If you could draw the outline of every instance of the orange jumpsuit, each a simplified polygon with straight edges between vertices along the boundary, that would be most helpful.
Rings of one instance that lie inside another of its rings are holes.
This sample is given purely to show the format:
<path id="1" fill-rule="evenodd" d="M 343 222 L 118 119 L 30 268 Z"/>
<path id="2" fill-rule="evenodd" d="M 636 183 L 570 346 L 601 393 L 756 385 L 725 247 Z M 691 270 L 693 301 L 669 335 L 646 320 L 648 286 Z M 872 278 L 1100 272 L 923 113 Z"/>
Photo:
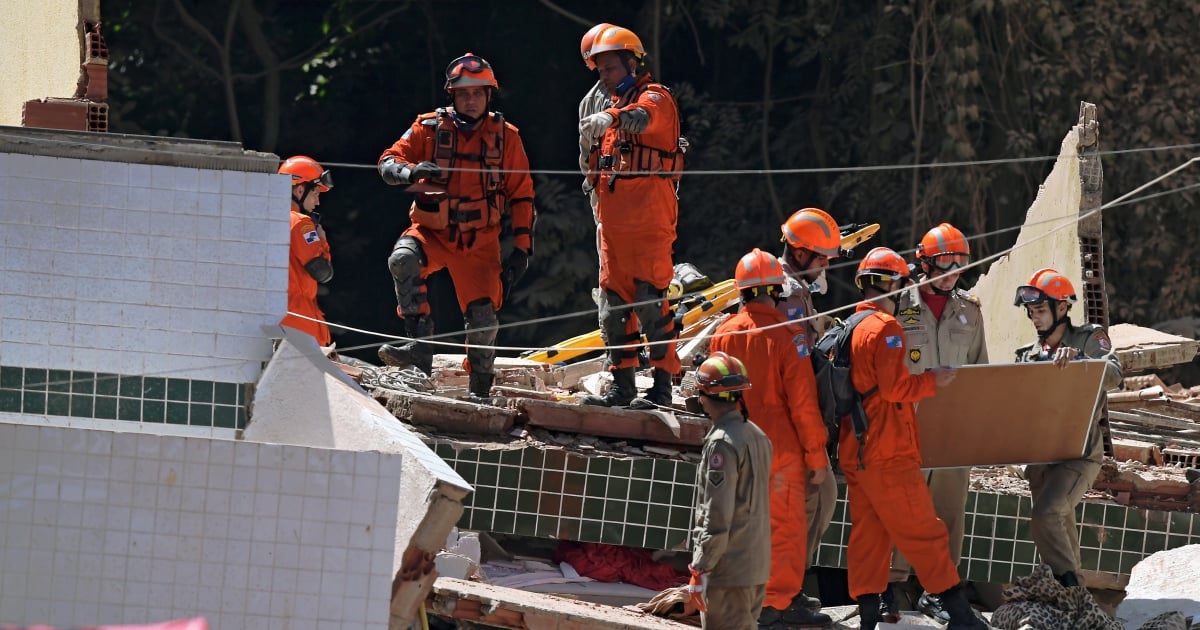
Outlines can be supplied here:
<path id="1" fill-rule="evenodd" d="M 420 241 L 426 258 L 420 272 L 420 294 L 426 293 L 424 281 L 434 273 L 448 267 L 462 311 L 466 312 L 472 302 L 486 298 L 498 309 L 502 304 L 500 218 L 510 204 L 514 247 L 532 253 L 532 233 L 535 214 L 533 203 L 534 193 L 528 160 L 517 128 L 494 112 L 487 113 L 472 131 L 465 132 L 449 121 L 451 109 L 421 115 L 402 136 L 379 159 L 392 157 L 401 162 L 414 165 L 424 161 L 437 161 L 447 180 L 430 182 L 435 187 L 444 187 L 446 194 L 418 193 L 410 211 L 411 226 L 403 233 Z M 444 137 L 453 149 L 439 152 L 438 129 L 450 135 Z M 429 314 L 428 301 L 421 298 L 420 314 Z"/>
<path id="2" fill-rule="evenodd" d="M 857 311 L 876 311 L 856 326 L 851 343 L 851 378 L 858 392 L 879 388 L 862 402 L 869 424 L 859 460 L 859 444 L 848 421 L 843 420 L 839 443 L 839 456 L 846 479 L 851 522 L 847 556 L 849 590 L 852 597 L 882 593 L 887 587 L 892 544 L 909 559 L 922 584 L 929 593 L 942 593 L 958 584 L 959 577 L 950 555 L 946 525 L 937 517 L 921 466 L 917 428 L 913 403 L 935 395 L 935 377 L 930 371 L 915 376 L 908 372 L 904 333 L 896 318 L 871 303 L 859 305 Z"/>
<path id="3" fill-rule="evenodd" d="M 771 440 L 774 452 L 771 469 L 770 508 L 772 558 L 763 606 L 783 610 L 802 589 L 806 560 L 806 534 L 805 489 L 808 471 L 825 469 L 829 464 L 825 449 L 827 434 L 818 406 L 816 384 L 803 333 L 797 325 L 754 330 L 788 321 L 785 316 L 770 305 L 751 302 L 719 326 L 711 343 L 711 351 L 724 351 L 744 362 L 753 386 L 743 394 L 749 416 Z M 756 330 L 746 334 L 721 335 L 726 332 Z"/>
<path id="4" fill-rule="evenodd" d="M 604 110 L 618 120 L 620 112 L 640 108 L 648 113 L 649 123 L 639 135 L 620 131 L 616 124 L 608 128 L 592 153 L 593 175 L 591 179 L 597 193 L 596 212 L 600 259 L 600 288 L 615 295 L 626 305 L 653 297 L 637 291 L 636 281 L 647 282 L 661 297 L 674 277 L 672 258 L 677 222 L 676 169 L 682 166 L 682 158 L 678 153 L 680 118 L 676 102 L 667 90 L 644 73 L 624 97 L 613 96 L 613 106 Z M 624 324 L 625 340 L 635 341 L 640 338 L 639 329 L 652 341 L 671 339 L 676 335 L 667 300 L 660 300 L 658 321 L 645 321 L 646 309 L 629 313 Z M 682 370 L 678 355 L 662 344 L 651 347 L 651 364 L 674 374 Z M 612 365 L 614 369 L 638 366 L 636 351 L 622 352 Z M 610 344 L 619 342 L 610 331 Z M 615 308 L 613 317 L 623 316 Z"/>
<path id="5" fill-rule="evenodd" d="M 313 336 L 321 346 L 328 346 L 331 342 L 331 335 L 316 300 L 318 283 L 304 266 L 319 256 L 331 261 L 331 252 L 328 242 L 320 236 L 311 217 L 300 212 L 297 206 L 293 203 L 290 215 L 290 246 L 288 284 L 288 311 L 322 321 L 313 321 L 286 314 L 279 324 L 300 330 Z"/>

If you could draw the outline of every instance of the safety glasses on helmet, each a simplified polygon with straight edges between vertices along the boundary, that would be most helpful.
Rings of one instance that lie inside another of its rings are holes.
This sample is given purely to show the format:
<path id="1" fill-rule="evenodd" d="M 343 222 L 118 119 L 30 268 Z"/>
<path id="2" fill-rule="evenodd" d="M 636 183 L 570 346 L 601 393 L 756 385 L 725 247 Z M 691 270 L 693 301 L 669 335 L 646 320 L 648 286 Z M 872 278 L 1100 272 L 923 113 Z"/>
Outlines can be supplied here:
<path id="1" fill-rule="evenodd" d="M 322 186 L 326 189 L 333 189 L 333 184 L 331 172 L 325 169 L 321 174 L 315 181 L 318 185 Z"/>
<path id="2" fill-rule="evenodd" d="M 956 254 L 948 253 L 946 254 L 940 254 L 926 259 L 933 268 L 943 272 L 950 272 L 963 267 L 969 263 L 969 256 L 965 254 Z"/>
<path id="3" fill-rule="evenodd" d="M 451 81 L 457 80 L 464 71 L 473 74 L 480 73 L 486 69 L 490 69 L 488 62 L 482 58 L 474 55 L 465 55 L 454 60 L 447 66 L 445 74 L 447 79 Z"/>
<path id="4" fill-rule="evenodd" d="M 1035 287 L 1027 285 L 1022 285 L 1017 288 L 1014 300 L 1014 306 L 1026 306 L 1040 304 L 1051 299 L 1044 291 Z"/>

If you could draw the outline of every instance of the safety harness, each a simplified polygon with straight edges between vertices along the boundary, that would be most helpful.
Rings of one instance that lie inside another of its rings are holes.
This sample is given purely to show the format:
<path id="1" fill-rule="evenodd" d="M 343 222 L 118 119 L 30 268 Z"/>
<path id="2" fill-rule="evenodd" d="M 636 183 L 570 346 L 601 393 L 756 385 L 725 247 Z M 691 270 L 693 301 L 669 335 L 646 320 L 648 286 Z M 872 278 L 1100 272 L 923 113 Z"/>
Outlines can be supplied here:
<path id="1" fill-rule="evenodd" d="M 681 180 L 684 164 L 684 154 L 688 145 L 687 139 L 679 136 L 678 107 L 669 89 L 660 83 L 648 82 L 643 85 L 633 87 L 622 100 L 621 106 L 636 102 L 642 93 L 652 92 L 671 102 L 676 111 L 676 125 L 673 136 L 678 139 L 675 145 L 668 148 L 652 146 L 642 142 L 642 134 L 634 134 L 618 130 L 617 141 L 615 145 L 616 154 L 601 154 L 602 148 L 599 141 L 593 143 L 589 156 L 588 183 L 595 189 L 603 172 L 609 172 L 608 185 L 610 193 L 614 190 L 618 178 L 629 179 L 653 176 L 669 179 L 677 184 Z"/>
<path id="2" fill-rule="evenodd" d="M 496 112 L 482 119 L 475 133 L 480 134 L 480 153 L 465 153 L 458 150 L 458 129 L 448 108 L 438 108 L 435 112 L 422 116 L 420 124 L 434 128 L 434 161 L 442 170 L 444 177 L 430 180 L 433 184 L 447 187 L 454 168 L 461 162 L 466 162 L 468 170 L 461 173 L 458 189 L 451 192 L 468 193 L 461 196 L 452 196 L 450 191 L 444 194 L 418 193 L 411 218 L 416 223 L 433 230 L 451 229 L 450 240 L 457 241 L 461 247 L 473 247 L 476 230 L 499 225 L 505 202 L 502 190 L 503 178 L 502 165 L 506 127 L 501 113 Z M 468 185 L 469 179 L 473 174 L 479 177 L 477 186 Z"/>

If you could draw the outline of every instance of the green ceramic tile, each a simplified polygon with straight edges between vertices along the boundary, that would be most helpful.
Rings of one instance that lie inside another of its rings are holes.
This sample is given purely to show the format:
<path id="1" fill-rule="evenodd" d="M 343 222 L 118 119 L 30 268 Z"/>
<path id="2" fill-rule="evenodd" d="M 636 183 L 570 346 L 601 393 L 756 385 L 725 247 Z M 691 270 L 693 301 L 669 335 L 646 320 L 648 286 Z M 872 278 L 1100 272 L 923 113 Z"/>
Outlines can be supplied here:
<path id="1" fill-rule="evenodd" d="M 246 425 L 246 408 L 244 402 L 240 406 L 235 409 L 235 421 L 237 429 L 244 429 Z"/>
<path id="2" fill-rule="evenodd" d="M 495 509 L 498 511 L 505 511 L 516 512 L 517 508 L 517 498 L 518 491 L 510 488 L 499 488 L 496 490 Z"/>
<path id="3" fill-rule="evenodd" d="M 522 453 L 523 449 L 505 449 L 500 452 L 500 464 L 517 468 L 521 467 Z"/>
<path id="4" fill-rule="evenodd" d="M 167 379 L 160 377 L 145 377 L 143 380 L 143 398 L 154 400 L 164 400 L 166 397 L 166 385 Z M 229 404 L 236 404 L 234 401 Z"/>
<path id="5" fill-rule="evenodd" d="M 994 528 L 996 517 L 983 514 L 976 514 L 972 520 L 968 515 L 968 520 L 974 522 L 968 522 L 964 524 L 965 529 L 972 532 L 975 536 L 991 538 L 994 534 Z"/>
<path id="6" fill-rule="evenodd" d="M 498 510 L 493 513 L 492 531 L 501 533 L 511 534 L 516 532 L 516 513 L 509 511 Z"/>
<path id="7" fill-rule="evenodd" d="M 1101 548 L 1108 550 L 1118 550 L 1124 547 L 1124 539 L 1125 533 L 1123 530 L 1111 528 L 1105 528 L 1101 537 Z"/>
<path id="8" fill-rule="evenodd" d="M 73 394 L 71 397 L 70 407 L 71 411 L 70 415 L 75 417 L 86 418 L 94 417 L 94 411 L 95 397 L 89 395 Z"/>
<path id="9" fill-rule="evenodd" d="M 668 525 L 669 529 L 690 529 L 692 522 L 692 511 L 690 508 L 678 507 L 672 507 L 670 513 Z"/>
<path id="10" fill-rule="evenodd" d="M 485 509 L 473 509 L 472 514 L 470 529 L 481 531 L 493 531 L 493 511 Z"/>
<path id="11" fill-rule="evenodd" d="M 0 366 L 0 388 L 18 390 L 23 389 L 23 368 L 10 366 Z"/>
<path id="12" fill-rule="evenodd" d="M 1191 514 L 1180 512 L 1172 512 L 1170 515 L 1170 524 L 1168 534 L 1175 534 L 1190 535 L 1191 521 Z"/>
<path id="13" fill-rule="evenodd" d="M 1012 563 L 1014 548 L 1015 543 L 1010 540 L 994 540 L 992 548 L 992 560 L 999 562 Z"/>
<path id="14" fill-rule="evenodd" d="M 48 370 L 48 391 L 52 392 L 67 393 L 71 392 L 71 383 L 72 379 L 71 372 L 67 370 Z"/>
<path id="15" fill-rule="evenodd" d="M 563 488 L 563 493 L 573 495 L 584 495 L 586 491 L 586 475 L 581 473 L 567 472 L 564 477 Z"/>
<path id="16" fill-rule="evenodd" d="M 671 506 L 693 506 L 694 489 L 693 485 L 676 484 L 673 489 L 672 494 Z"/>
<path id="17" fill-rule="evenodd" d="M 1082 516 L 1079 517 L 1078 522 L 1082 523 L 1103 524 L 1104 504 L 1084 502 L 1082 506 Z"/>
<path id="18" fill-rule="evenodd" d="M 435 453 L 441 458 L 445 460 L 454 459 L 454 449 L 449 443 L 443 442 L 436 442 L 430 445 L 429 445 Z"/>
<path id="19" fill-rule="evenodd" d="M 1099 554 L 1099 558 L 1097 564 L 1098 570 L 1113 573 L 1119 573 L 1121 568 L 1121 563 L 1120 552 L 1106 550 Z"/>
<path id="20" fill-rule="evenodd" d="M 186 402 L 190 400 L 190 381 L 182 379 L 171 378 L 167 380 L 167 400 Z"/>
<path id="21" fill-rule="evenodd" d="M 652 478 L 659 481 L 673 482 L 675 474 L 675 462 L 670 460 L 654 460 L 653 465 Z"/>
<path id="22" fill-rule="evenodd" d="M 470 529 L 470 520 L 472 516 L 473 511 L 470 509 L 465 509 L 462 514 L 456 525 L 459 529 L 465 530 Z"/>
<path id="23" fill-rule="evenodd" d="M 70 416 L 70 395 L 63 393 L 51 393 L 47 395 L 46 412 L 49 415 L 62 416 Z"/>
<path id="24" fill-rule="evenodd" d="M 628 459 L 614 459 L 611 463 L 609 474 L 614 477 L 618 477 L 626 479 L 630 478 L 632 470 L 632 461 Z"/>
<path id="25" fill-rule="evenodd" d="M 651 482 L 643 479 L 635 479 L 629 483 L 628 496 L 630 501 L 641 502 L 648 502 L 650 499 L 650 490 Z"/>
<path id="26" fill-rule="evenodd" d="M 586 520 L 593 520 L 598 521 L 602 519 L 604 515 L 604 511 L 605 501 L 601 498 L 588 497 L 583 500 L 582 517 Z"/>
<path id="27" fill-rule="evenodd" d="M 167 403 L 162 401 L 142 401 L 142 422 L 161 422 L 167 419 Z"/>
<path id="28" fill-rule="evenodd" d="M 606 496 L 612 498 L 624 500 L 628 498 L 630 480 L 625 477 L 611 477 L 608 481 Z"/>
<path id="29" fill-rule="evenodd" d="M 622 500 L 609 499 L 604 502 L 603 519 L 609 522 L 625 522 L 626 502 Z"/>
<path id="30" fill-rule="evenodd" d="M 581 523 L 580 519 L 570 518 L 563 518 L 559 520 L 559 529 L 556 537 L 562 540 L 578 540 Z"/>
<path id="31" fill-rule="evenodd" d="M 989 581 L 990 573 L 990 563 L 978 561 L 971 561 L 968 565 L 966 578 L 969 580 L 982 582 Z"/>
<path id="32" fill-rule="evenodd" d="M 24 392 L 22 404 L 22 413 L 31 414 L 44 414 L 46 411 L 46 392 L 41 392 L 28 390 Z"/>
<path id="33" fill-rule="evenodd" d="M 501 466 L 497 469 L 499 475 L 496 479 L 496 483 L 497 487 L 508 488 L 524 487 L 516 485 L 521 481 L 521 469 L 513 466 Z M 527 475 L 529 478 L 533 478 L 533 475 Z"/>
<path id="34" fill-rule="evenodd" d="M 499 487 L 505 487 L 499 481 L 499 465 L 486 463 L 481 462 L 477 465 L 476 478 L 476 482 L 481 484 L 492 485 Z M 515 479 L 513 484 L 507 487 L 515 489 Z M 482 451 L 480 455 L 482 458 Z"/>
<path id="35" fill-rule="evenodd" d="M 120 398 L 118 401 L 118 419 L 129 421 L 141 421 L 141 399 L 132 399 Z"/>
<path id="36" fill-rule="evenodd" d="M 1034 543 L 1023 540 L 1019 540 L 1015 543 L 1014 552 L 1014 564 L 1029 564 L 1031 565 L 1037 561 L 1036 549 Z"/>
<path id="37" fill-rule="evenodd" d="M 607 544 L 620 545 L 624 544 L 623 537 L 623 525 L 612 523 L 604 523 L 601 530 L 600 542 Z"/>
<path id="38" fill-rule="evenodd" d="M 118 393 L 119 378 L 118 375 L 109 373 L 97 373 L 95 380 L 95 393 L 98 395 L 111 396 L 115 397 Z"/>
<path id="39" fill-rule="evenodd" d="M 1120 574 L 1126 575 L 1130 573 L 1135 565 L 1139 563 L 1144 557 L 1141 552 L 1135 553 L 1120 553 Z"/>
<path id="40" fill-rule="evenodd" d="M 94 417 L 100 419 L 117 419 L 117 397 L 98 396 L 95 398 L 94 411 Z"/>
<path id="41" fill-rule="evenodd" d="M 1017 520 L 1013 517 L 997 517 L 995 521 L 995 527 L 994 538 L 998 540 L 1014 540 L 1017 532 Z"/>
<path id="42" fill-rule="evenodd" d="M 540 489 L 541 481 L 540 469 L 534 468 L 519 468 L 515 470 L 518 478 L 514 480 L 516 487 L 522 490 L 536 490 Z M 508 467 L 502 465 L 501 470 L 502 479 L 504 476 L 504 472 Z"/>
<path id="43" fill-rule="evenodd" d="M 538 489 L 546 493 L 563 494 L 563 484 L 565 473 L 560 470 L 541 470 L 539 477 L 539 484 Z"/>
<path id="44" fill-rule="evenodd" d="M 568 471 L 580 473 L 587 472 L 589 464 L 589 459 L 580 455 L 568 453 L 566 456 L 565 464 Z"/>
<path id="45" fill-rule="evenodd" d="M 566 453 L 558 448 L 545 451 L 543 467 L 547 470 L 562 471 L 566 470 Z"/>
<path id="46" fill-rule="evenodd" d="M 676 462 L 675 473 L 675 482 L 690 485 L 695 483 L 697 472 L 697 466 L 693 463 L 679 461 L 681 462 Z"/>
<path id="47" fill-rule="evenodd" d="M 237 411 L 235 407 L 221 406 L 215 406 L 209 407 L 205 405 L 200 406 L 211 410 L 212 418 L 212 426 L 220 428 L 237 428 Z"/>
<path id="48" fill-rule="evenodd" d="M 213 397 L 214 383 L 210 381 L 195 380 L 191 381 L 190 396 L 190 401 L 194 403 L 213 403 Z"/>
<path id="49" fill-rule="evenodd" d="M 539 494 L 535 491 L 527 491 L 523 490 L 518 492 L 517 505 L 517 512 L 527 514 L 534 514 L 538 513 L 538 500 Z"/>
<path id="50" fill-rule="evenodd" d="M 202 426 L 209 427 L 213 426 L 213 409 L 212 405 L 206 404 L 189 404 L 189 424 L 193 426 Z"/>
<path id="51" fill-rule="evenodd" d="M 475 491 L 467 498 L 472 506 L 487 509 L 497 509 L 496 500 L 496 489 L 488 486 L 474 485 Z"/>
<path id="52" fill-rule="evenodd" d="M 188 424 L 188 417 L 189 405 L 181 402 L 168 402 L 166 405 L 166 422 L 172 424 L 177 424 L 184 425 Z"/>
<path id="53" fill-rule="evenodd" d="M 588 520 L 584 519 L 580 524 L 578 540 L 588 542 L 600 542 L 602 529 L 600 520 Z"/>
<path id="54" fill-rule="evenodd" d="M 570 495 L 563 495 L 561 500 L 560 509 L 561 515 L 565 517 L 581 517 L 585 499 L 581 497 Z"/>
<path id="55" fill-rule="evenodd" d="M 1133 552 L 1142 553 L 1145 543 L 1145 532 L 1134 530 L 1125 530 L 1121 549 L 1126 552 Z"/>
<path id="56" fill-rule="evenodd" d="M 1126 509 L 1120 506 L 1109 505 L 1105 507 L 1104 524 L 1108 527 L 1120 528 L 1125 526 Z"/>
<path id="57" fill-rule="evenodd" d="M 536 536 L 543 538 L 556 538 L 558 534 L 558 521 L 557 517 L 538 516 L 536 524 Z"/>
<path id="58" fill-rule="evenodd" d="M 1014 517 L 1019 514 L 1019 507 L 1023 497 L 1015 495 L 998 495 L 997 502 L 997 507 L 996 514 Z"/>
<path id="59" fill-rule="evenodd" d="M 846 501 L 837 501 L 835 505 L 833 513 L 832 520 L 838 522 L 848 522 L 848 518 L 847 512 L 848 506 Z"/>
<path id="60" fill-rule="evenodd" d="M 1147 531 L 1166 532 L 1169 524 L 1169 513 L 1161 510 L 1147 511 L 1144 517 Z"/>
<path id="61" fill-rule="evenodd" d="M 635 503 L 631 502 L 627 504 L 625 516 L 625 522 L 632 524 L 644 524 L 648 523 L 648 506 L 643 503 Z"/>
<path id="62" fill-rule="evenodd" d="M 585 487 L 585 494 L 589 497 L 602 497 L 606 496 L 608 482 L 609 478 L 606 476 L 588 474 Z"/>
<path id="63" fill-rule="evenodd" d="M 1026 519 L 1017 520 L 1017 529 L 1016 538 L 1019 540 L 1032 540 L 1030 532 L 1031 526 L 1031 522 Z"/>
<path id="64" fill-rule="evenodd" d="M 840 552 L 837 547 L 823 545 L 819 547 L 816 562 L 817 565 L 825 567 L 842 567 Z"/>
<path id="65" fill-rule="evenodd" d="M 540 492 L 536 494 L 538 503 L 537 511 L 540 515 L 557 517 L 560 513 L 563 498 L 560 494 Z"/>
<path id="66" fill-rule="evenodd" d="M 1150 532 L 1145 534 L 1145 541 L 1144 554 L 1149 555 L 1166 549 L 1167 541 L 1167 535 L 1157 532 Z"/>
<path id="67" fill-rule="evenodd" d="M 648 505 L 647 522 L 648 524 L 665 528 L 669 525 L 670 509 L 668 505 L 660 503 Z"/>
<path id="68" fill-rule="evenodd" d="M 471 462 L 453 462 L 453 468 L 464 480 L 473 485 L 476 485 L 479 481 L 476 476 L 478 464 Z"/>
<path id="69" fill-rule="evenodd" d="M 843 544 L 842 535 L 842 526 L 837 524 L 831 524 L 826 530 L 821 539 L 821 544 L 824 545 L 839 546 Z"/>
<path id="70" fill-rule="evenodd" d="M 1168 535 L 1167 540 L 1167 549 L 1173 549 L 1188 545 L 1189 543 L 1189 537 L 1184 535 Z"/>
<path id="71" fill-rule="evenodd" d="M 975 537 L 971 539 L 970 552 L 970 557 L 976 559 L 992 559 L 992 539 L 983 537 Z"/>
<path id="72" fill-rule="evenodd" d="M 541 450 L 537 448 L 525 448 L 521 450 L 521 468 L 526 469 L 534 468 L 537 469 L 543 469 L 545 458 Z"/>
<path id="73" fill-rule="evenodd" d="M 593 475 L 605 476 L 609 475 L 611 469 L 612 461 L 610 458 L 604 457 L 594 457 L 588 462 L 587 471 L 591 477 Z"/>
<path id="74" fill-rule="evenodd" d="M 986 514 L 993 515 L 997 513 L 999 495 L 991 493 L 978 493 L 977 497 L 976 514 Z"/>
<path id="75" fill-rule="evenodd" d="M 646 458 L 635 460 L 632 465 L 631 477 L 635 479 L 648 480 L 653 478 L 653 466 L 654 460 Z"/>
<path id="76" fill-rule="evenodd" d="M 527 514 L 517 513 L 515 522 L 514 533 L 518 535 L 529 536 L 536 536 L 537 515 L 533 514 Z"/>
<path id="77" fill-rule="evenodd" d="M 622 544 L 627 546 L 638 547 L 645 547 L 646 529 L 644 526 L 629 524 L 624 527 Z"/>
<path id="78" fill-rule="evenodd" d="M 238 393 L 239 385 L 232 383 L 225 383 L 217 382 L 214 387 L 214 402 L 217 404 L 222 404 L 234 406 L 238 404 Z"/>
<path id="79" fill-rule="evenodd" d="M 119 377 L 119 387 L 118 392 L 119 396 L 126 398 L 141 398 L 143 394 L 142 390 L 143 376 L 123 375 Z"/>
<path id="80" fill-rule="evenodd" d="M 683 531 L 673 530 L 668 530 L 667 535 L 667 542 L 664 548 L 669 549 L 685 549 L 689 547 L 690 543 L 691 532 L 687 530 Z"/>
<path id="81" fill-rule="evenodd" d="M 1080 569 L 1086 569 L 1089 571 L 1097 571 L 1100 567 L 1100 550 L 1092 550 L 1092 548 L 1079 547 L 1079 563 Z"/>
<path id="82" fill-rule="evenodd" d="M 656 527 L 647 527 L 645 530 L 645 538 L 644 547 L 651 549 L 666 549 L 667 529 Z"/>
<path id="83" fill-rule="evenodd" d="M 1032 514 L 1032 505 L 1029 497 L 1020 497 L 1018 504 L 1018 516 L 1024 519 L 1030 518 Z"/>
<path id="84" fill-rule="evenodd" d="M 48 374 L 47 370 L 39 368 L 25 368 L 24 373 L 24 382 L 23 389 L 30 391 L 45 391 Z"/>
<path id="85" fill-rule="evenodd" d="M 22 393 L 16 390 L 0 390 L 0 412 L 8 412 L 19 413 L 23 410 L 21 401 Z"/>
<path id="86" fill-rule="evenodd" d="M 671 500 L 672 488 L 673 484 L 658 482 L 653 482 L 650 488 L 650 502 L 655 504 L 664 505 L 668 505 Z"/>

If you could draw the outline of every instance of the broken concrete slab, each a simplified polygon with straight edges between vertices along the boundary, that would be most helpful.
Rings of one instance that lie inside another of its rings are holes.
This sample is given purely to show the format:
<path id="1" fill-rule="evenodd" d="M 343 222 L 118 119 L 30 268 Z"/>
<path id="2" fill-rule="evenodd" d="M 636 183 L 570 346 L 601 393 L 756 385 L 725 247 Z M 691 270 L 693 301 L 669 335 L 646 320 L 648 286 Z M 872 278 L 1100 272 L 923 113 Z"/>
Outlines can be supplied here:
<path id="1" fill-rule="evenodd" d="M 607 437 L 615 437 L 655 442 L 693 446 L 701 445 L 711 425 L 707 418 L 679 413 L 669 414 L 662 412 L 640 411 L 527 399 L 521 399 L 514 404 L 528 417 L 528 424 L 553 430 Z M 676 433 L 668 416 L 672 415 L 679 427 Z"/>
<path id="2" fill-rule="evenodd" d="M 441 432 L 459 434 L 505 436 L 512 428 L 517 414 L 515 410 L 479 404 L 438 396 L 415 393 L 406 393 L 393 390 L 378 390 L 378 394 L 387 411 L 397 418 L 415 425 L 429 426 Z"/>
<path id="3" fill-rule="evenodd" d="M 1138 628 L 1147 621 L 1165 612 L 1177 611 L 1186 616 L 1200 617 L 1200 581 L 1196 580 L 1200 573 L 1200 543 L 1154 553 L 1133 567 L 1126 590 L 1126 596 L 1117 610 L 1117 619 L 1125 624 L 1125 628 Z"/>
<path id="4" fill-rule="evenodd" d="M 390 627 L 402 628 L 416 620 L 420 604 L 436 576 L 433 559 L 464 510 L 462 500 L 474 489 L 415 435 L 322 354 L 312 337 L 284 326 L 283 339 L 259 380 L 243 438 L 248 441 L 403 454 L 399 500 L 402 509 L 396 526 Z"/>
<path id="5" fill-rule="evenodd" d="M 1200 341 L 1130 324 L 1115 324 L 1107 330 L 1125 372 L 1132 372 L 1151 369 L 1157 369 L 1190 362 L 1200 349 Z"/>

